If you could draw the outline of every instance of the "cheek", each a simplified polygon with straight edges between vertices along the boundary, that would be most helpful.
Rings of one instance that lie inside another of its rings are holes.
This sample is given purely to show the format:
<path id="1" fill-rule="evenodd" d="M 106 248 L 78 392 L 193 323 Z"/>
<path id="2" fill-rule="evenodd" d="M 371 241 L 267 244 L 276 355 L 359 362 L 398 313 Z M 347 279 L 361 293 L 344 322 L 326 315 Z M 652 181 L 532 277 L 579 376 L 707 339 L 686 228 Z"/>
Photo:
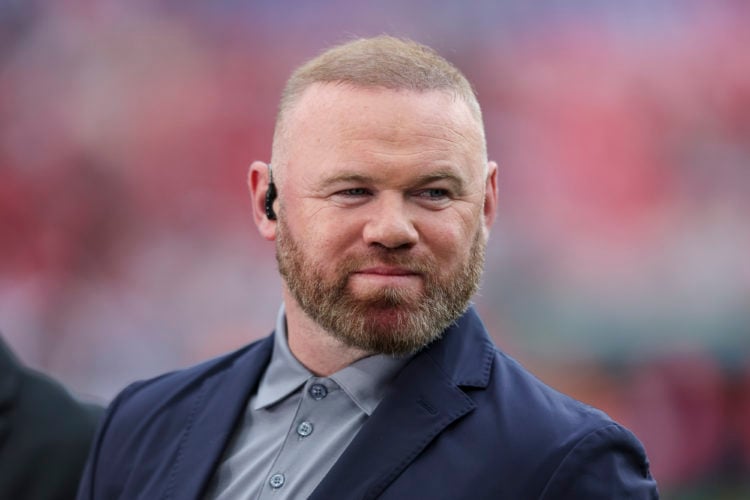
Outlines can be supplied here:
<path id="1" fill-rule="evenodd" d="M 481 230 L 481 221 L 478 214 L 471 212 L 464 212 L 455 211 L 447 213 L 439 213 L 434 217 L 424 220 L 421 226 L 421 234 L 423 241 L 438 258 L 449 258 L 457 256 L 462 256 L 468 253 L 477 231 Z"/>
<path id="2" fill-rule="evenodd" d="M 305 219 L 301 218 L 294 224 L 294 233 L 297 237 L 297 241 L 309 255 L 313 255 L 315 259 L 324 264 L 328 262 L 335 262 L 337 258 L 344 254 L 347 249 L 353 245 L 357 240 L 359 233 L 354 225 L 340 218 L 329 217 L 322 213 L 316 216 Z"/>

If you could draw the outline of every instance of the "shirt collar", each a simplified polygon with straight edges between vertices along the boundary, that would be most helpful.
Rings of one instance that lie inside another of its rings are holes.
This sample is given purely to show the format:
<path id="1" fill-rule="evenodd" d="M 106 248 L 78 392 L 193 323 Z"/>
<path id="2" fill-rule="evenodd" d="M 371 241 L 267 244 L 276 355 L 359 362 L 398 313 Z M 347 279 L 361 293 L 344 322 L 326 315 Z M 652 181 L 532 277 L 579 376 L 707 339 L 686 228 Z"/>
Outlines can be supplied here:
<path id="1" fill-rule="evenodd" d="M 390 386 L 390 382 L 411 357 L 395 357 L 381 354 L 367 357 L 359 360 L 333 374 L 329 377 L 339 385 L 361 410 L 369 416 L 385 396 Z M 283 302 L 278 312 L 274 338 L 274 346 L 271 360 L 260 383 L 253 405 L 253 410 L 264 408 L 280 401 L 299 389 L 309 379 L 315 376 L 299 362 L 290 351 L 287 340 L 285 310 Z"/>
<path id="2" fill-rule="evenodd" d="M 380 354 L 363 358 L 331 375 L 331 377 L 369 417 L 377 406 L 386 395 L 391 386 L 391 381 L 400 370 L 409 361 L 410 357 L 396 357 Z"/>
<path id="3" fill-rule="evenodd" d="M 278 312 L 274 337 L 274 345 L 271 360 L 263 376 L 253 403 L 253 409 L 255 410 L 269 406 L 283 399 L 303 385 L 313 374 L 298 361 L 290 351 L 287 340 L 285 312 L 284 304 L 282 303 Z"/>

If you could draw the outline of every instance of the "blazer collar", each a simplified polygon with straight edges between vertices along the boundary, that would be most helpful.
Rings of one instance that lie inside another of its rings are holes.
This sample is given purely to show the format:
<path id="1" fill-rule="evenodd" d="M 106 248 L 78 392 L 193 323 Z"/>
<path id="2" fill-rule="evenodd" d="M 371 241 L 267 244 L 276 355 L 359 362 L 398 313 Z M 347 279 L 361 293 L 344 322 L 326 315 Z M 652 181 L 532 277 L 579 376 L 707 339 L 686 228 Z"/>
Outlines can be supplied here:
<path id="1" fill-rule="evenodd" d="M 310 499 L 351 498 L 375 498 L 423 451 L 425 447 L 449 425 L 473 410 L 476 404 L 460 387 L 485 388 L 489 382 L 495 349 L 474 309 L 470 308 L 457 322 L 445 331 L 442 337 L 417 355 L 399 374 L 394 383 L 395 389 L 383 400 L 333 467 L 311 495 Z"/>
<path id="2" fill-rule="evenodd" d="M 466 387 L 486 388 L 490 379 L 490 373 L 496 350 L 495 345 L 489 337 L 484 324 L 472 305 L 455 323 L 444 332 L 441 338 L 426 348 L 421 355 L 428 356 L 437 364 L 456 385 Z"/>

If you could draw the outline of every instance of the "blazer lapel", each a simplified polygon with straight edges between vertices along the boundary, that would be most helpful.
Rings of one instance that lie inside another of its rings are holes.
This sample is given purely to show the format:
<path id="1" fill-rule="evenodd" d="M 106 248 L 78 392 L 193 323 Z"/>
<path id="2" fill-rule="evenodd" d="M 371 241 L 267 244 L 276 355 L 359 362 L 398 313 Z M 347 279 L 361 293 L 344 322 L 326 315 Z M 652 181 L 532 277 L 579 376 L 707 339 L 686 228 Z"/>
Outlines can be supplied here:
<path id="1" fill-rule="evenodd" d="M 438 367 L 429 357 L 423 356 L 408 365 L 397 378 L 394 393 L 384 399 L 347 449 L 310 497 L 310 499 L 353 498 L 374 498 L 426 447 L 429 442 L 451 423 L 473 409 L 475 405 Z"/>
<path id="2" fill-rule="evenodd" d="M 243 414 L 250 396 L 254 391 L 270 358 L 273 344 L 273 334 L 261 341 L 252 349 L 235 361 L 233 366 L 226 371 L 215 374 L 204 381 L 194 400 L 192 417 L 187 424 L 180 455 L 173 467 L 174 487 L 167 498 L 188 499 L 196 499 L 200 498 L 220 461 L 223 452 L 232 435 L 238 421 Z"/>
<path id="3" fill-rule="evenodd" d="M 441 339 L 419 354 L 401 371 L 394 382 L 394 391 L 385 398 L 311 496 L 310 500 L 327 500 L 333 498 L 369 499 L 377 497 L 424 449 L 437 436 L 450 424 L 473 410 L 476 404 L 458 385 L 486 387 L 492 360 L 492 346 L 477 315 L 471 309 L 457 324 L 447 330 Z"/>

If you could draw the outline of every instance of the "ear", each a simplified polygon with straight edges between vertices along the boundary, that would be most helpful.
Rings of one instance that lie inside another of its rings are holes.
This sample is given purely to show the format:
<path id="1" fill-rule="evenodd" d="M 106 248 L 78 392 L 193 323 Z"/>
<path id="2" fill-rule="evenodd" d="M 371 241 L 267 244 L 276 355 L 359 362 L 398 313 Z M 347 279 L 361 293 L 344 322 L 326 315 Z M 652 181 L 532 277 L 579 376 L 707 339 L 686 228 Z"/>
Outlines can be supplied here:
<path id="1" fill-rule="evenodd" d="M 265 204 L 266 194 L 268 190 L 270 179 L 270 174 L 268 165 L 259 161 L 255 161 L 250 167 L 247 180 L 252 203 L 253 215 L 254 221 L 261 235 L 268 240 L 275 240 L 277 221 L 269 219 L 266 215 Z"/>
<path id="2" fill-rule="evenodd" d="M 485 226 L 489 230 L 495 219 L 498 199 L 497 188 L 497 164 L 493 161 L 489 161 L 488 163 L 483 213 Z"/>

